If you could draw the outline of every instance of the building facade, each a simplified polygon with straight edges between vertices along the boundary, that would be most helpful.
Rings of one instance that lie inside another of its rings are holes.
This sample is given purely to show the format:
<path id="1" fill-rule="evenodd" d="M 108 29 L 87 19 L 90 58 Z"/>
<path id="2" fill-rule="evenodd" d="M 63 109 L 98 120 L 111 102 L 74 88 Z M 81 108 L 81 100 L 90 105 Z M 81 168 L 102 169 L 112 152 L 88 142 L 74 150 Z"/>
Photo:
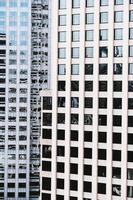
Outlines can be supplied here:
<path id="1" fill-rule="evenodd" d="M 40 158 L 40 144 L 41 116 L 41 112 L 40 95 L 39 94 L 40 90 L 47 88 L 47 84 L 48 64 L 48 0 L 33 0 L 32 2 L 31 19 L 32 25 L 31 34 L 31 116 L 30 120 L 31 120 L 30 147 L 30 198 L 33 199 L 38 199 L 40 194 L 40 180 L 39 176 Z"/>
<path id="2" fill-rule="evenodd" d="M 30 87 L 31 79 L 30 75 L 31 71 L 31 40 L 28 39 L 31 38 L 31 4 L 29 0 L 1 0 L 0 3 L 0 75 L 1 73 L 0 82 L 0 199 L 29 199 L 29 168 L 30 146 Z"/>
<path id="3" fill-rule="evenodd" d="M 54 200 L 120 200 L 129 200 L 133 199 L 133 0 L 100 0 L 96 1 L 92 0 L 59 0 L 57 1 L 51 0 L 51 84 L 51 90 L 41 92 L 42 104 L 42 122 L 41 145 L 41 199 Z"/>

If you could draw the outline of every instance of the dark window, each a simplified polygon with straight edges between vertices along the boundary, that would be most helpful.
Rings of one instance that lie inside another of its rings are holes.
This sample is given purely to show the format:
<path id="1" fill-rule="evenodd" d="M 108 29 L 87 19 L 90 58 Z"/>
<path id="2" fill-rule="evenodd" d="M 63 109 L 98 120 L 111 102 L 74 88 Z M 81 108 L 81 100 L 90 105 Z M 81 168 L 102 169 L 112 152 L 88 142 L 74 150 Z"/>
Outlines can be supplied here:
<path id="1" fill-rule="evenodd" d="M 89 192 L 89 194 L 92 190 L 92 184 L 93 183 L 89 182 L 84 181 L 83 190 L 85 192 Z"/>
<path id="2" fill-rule="evenodd" d="M 107 124 L 107 115 L 99 115 L 98 124 L 98 125 L 102 126 L 106 126 Z"/>
<path id="3" fill-rule="evenodd" d="M 79 91 L 79 81 L 71 81 L 71 91 Z"/>
<path id="4" fill-rule="evenodd" d="M 104 58 L 108 57 L 108 47 L 100 47 L 99 50 L 99 56 L 100 58 Z"/>
<path id="5" fill-rule="evenodd" d="M 117 75 L 120 74 L 122 74 L 122 64 L 120 63 L 115 63 L 113 66 L 113 73 Z"/>
<path id="6" fill-rule="evenodd" d="M 112 178 L 115 178 L 120 179 L 121 177 L 121 168 L 115 167 L 113 167 L 112 170 Z"/>
<path id="7" fill-rule="evenodd" d="M 70 173 L 73 174 L 78 174 L 78 164 L 70 163 Z"/>
<path id="8" fill-rule="evenodd" d="M 42 170 L 45 171 L 51 171 L 51 162 L 49 161 L 42 161 Z"/>
<path id="9" fill-rule="evenodd" d="M 51 158 L 51 155 L 52 151 L 51 153 L 52 149 L 51 145 L 43 145 L 42 148 L 42 157 L 45 158 Z"/>
<path id="10" fill-rule="evenodd" d="M 93 115 L 91 114 L 84 114 L 84 125 L 92 125 L 93 123 Z"/>
<path id="11" fill-rule="evenodd" d="M 64 196 L 62 195 L 56 195 L 56 200 L 64 200 Z"/>
<path id="12" fill-rule="evenodd" d="M 84 141 L 87 142 L 92 142 L 92 132 L 90 131 L 84 131 Z"/>
<path id="13" fill-rule="evenodd" d="M 43 109 L 46 110 L 52 110 L 52 97 L 43 97 Z"/>
<path id="14" fill-rule="evenodd" d="M 87 175 L 91 176 L 92 174 L 92 166 L 90 165 L 84 165 L 84 175 Z"/>
<path id="15" fill-rule="evenodd" d="M 106 166 L 98 166 L 98 176 L 101 177 L 106 177 Z"/>
<path id="16" fill-rule="evenodd" d="M 133 134 L 132 133 L 128 133 L 128 143 L 129 145 L 133 145 Z"/>
<path id="17" fill-rule="evenodd" d="M 70 180 L 70 190 L 77 191 L 78 189 L 78 181 L 74 180 Z"/>
<path id="18" fill-rule="evenodd" d="M 121 144 L 121 133 L 113 132 L 113 143 L 116 144 Z"/>
<path id="19" fill-rule="evenodd" d="M 105 132 L 98 132 L 98 142 L 101 143 L 106 143 L 107 141 L 107 133 Z"/>
<path id="20" fill-rule="evenodd" d="M 113 101 L 113 109 L 122 109 L 122 98 L 114 98 Z"/>
<path id="21" fill-rule="evenodd" d="M 121 151 L 119 150 L 114 150 L 112 151 L 113 155 L 113 161 L 121 161 Z"/>
<path id="22" fill-rule="evenodd" d="M 118 116 L 114 115 L 113 118 L 113 126 L 121 126 L 122 124 L 122 116 L 116 115 Z"/>
<path id="23" fill-rule="evenodd" d="M 51 126 L 52 124 L 52 114 L 50 113 L 43 113 L 43 126 Z"/>
<path id="24" fill-rule="evenodd" d="M 43 177 L 42 178 L 42 189 L 45 190 L 51 190 L 51 178 Z"/>
<path id="25" fill-rule="evenodd" d="M 57 130 L 57 140 L 65 140 L 65 130 Z"/>
<path id="26" fill-rule="evenodd" d="M 104 109 L 107 108 L 107 98 L 99 98 L 99 107 L 100 109 Z"/>
<path id="27" fill-rule="evenodd" d="M 128 81 L 128 90 L 129 92 L 133 92 L 133 81 Z"/>
<path id="28" fill-rule="evenodd" d="M 71 107 L 74 108 L 78 108 L 79 106 L 79 98 L 77 97 L 71 97 Z"/>
<path id="29" fill-rule="evenodd" d="M 64 189 L 64 179 L 61 179 L 57 178 L 57 189 Z"/>
<path id="30" fill-rule="evenodd" d="M 65 114 L 63 113 L 58 113 L 57 116 L 57 123 L 60 124 L 65 124 Z"/>
<path id="31" fill-rule="evenodd" d="M 86 158 L 91 159 L 92 157 L 92 149 L 90 148 L 84 148 L 84 158 Z"/>
<path id="32" fill-rule="evenodd" d="M 98 149 L 98 159 L 101 160 L 106 160 L 106 150 L 104 149 Z"/>
<path id="33" fill-rule="evenodd" d="M 65 91 L 65 81 L 58 81 L 58 91 Z"/>
<path id="34" fill-rule="evenodd" d="M 128 109 L 133 109 L 133 98 L 129 98 L 128 101 Z"/>
<path id="35" fill-rule="evenodd" d="M 112 188 L 112 195 L 117 196 L 121 196 L 121 186 L 119 185 L 114 185 L 113 183 Z"/>
<path id="36" fill-rule="evenodd" d="M 107 81 L 99 81 L 99 91 L 107 91 Z"/>
<path id="37" fill-rule="evenodd" d="M 43 193 L 42 194 L 42 199 L 52 200 L 51 199 L 51 194 Z"/>
<path id="38" fill-rule="evenodd" d="M 65 107 L 65 97 L 58 97 L 58 107 Z"/>
<path id="39" fill-rule="evenodd" d="M 71 124 L 78 124 L 79 119 L 79 115 L 77 114 L 71 114 Z"/>
<path id="40" fill-rule="evenodd" d="M 106 194 L 106 184 L 102 183 L 98 183 L 98 193 L 101 194 Z"/>
<path id="41" fill-rule="evenodd" d="M 84 102 L 84 107 L 87 108 L 93 108 L 93 98 L 91 97 L 85 97 Z"/>
<path id="42" fill-rule="evenodd" d="M 127 197 L 132 198 L 133 198 L 133 186 L 127 186 Z"/>
<path id="43" fill-rule="evenodd" d="M 42 138 L 45 139 L 51 139 L 52 137 L 52 130 L 50 129 L 43 129 L 42 132 Z"/>
<path id="44" fill-rule="evenodd" d="M 64 157 L 65 155 L 65 147 L 63 146 L 57 146 L 57 156 Z"/>
<path id="45" fill-rule="evenodd" d="M 78 155 L 78 147 L 70 147 L 70 157 L 76 157 L 77 159 Z"/>
<path id="46" fill-rule="evenodd" d="M 122 81 L 114 81 L 113 84 L 113 91 L 116 92 L 122 92 Z"/>
<path id="47" fill-rule="evenodd" d="M 114 49 L 114 57 L 123 57 L 123 47 L 121 46 L 115 46 Z"/>
<path id="48" fill-rule="evenodd" d="M 133 180 L 133 169 L 131 168 L 132 169 L 128 168 L 127 171 L 127 179 L 129 180 Z"/>
<path id="49" fill-rule="evenodd" d="M 85 91 L 93 91 L 93 81 L 85 81 Z"/>
<path id="50" fill-rule="evenodd" d="M 128 127 L 133 127 L 133 116 L 128 116 Z"/>
<path id="51" fill-rule="evenodd" d="M 106 64 L 99 64 L 99 73 L 100 75 L 104 75 L 108 73 L 108 65 Z"/>
<path id="52" fill-rule="evenodd" d="M 70 137 L 71 141 L 78 141 L 78 131 L 74 130 L 71 130 L 71 131 L 70 135 L 71 133 Z"/>
<path id="53" fill-rule="evenodd" d="M 127 161 L 128 162 L 133 162 L 133 151 L 128 151 L 127 154 L 127 158 L 128 156 Z"/>
<path id="54" fill-rule="evenodd" d="M 64 173 L 65 169 L 65 166 L 63 162 L 57 162 L 57 172 L 62 173 Z"/>
<path id="55" fill-rule="evenodd" d="M 85 64 L 85 75 L 92 75 L 93 73 L 93 64 Z"/>

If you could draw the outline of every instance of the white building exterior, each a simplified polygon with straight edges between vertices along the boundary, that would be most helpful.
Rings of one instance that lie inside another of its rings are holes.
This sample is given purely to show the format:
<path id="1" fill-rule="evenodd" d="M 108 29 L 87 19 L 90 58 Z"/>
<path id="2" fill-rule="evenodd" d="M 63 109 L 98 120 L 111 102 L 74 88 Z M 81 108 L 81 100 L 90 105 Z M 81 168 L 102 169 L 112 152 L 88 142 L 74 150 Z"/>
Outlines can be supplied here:
<path id="1" fill-rule="evenodd" d="M 100 0 L 96 1 L 92 0 L 51 0 L 51 90 L 41 92 L 42 102 L 42 117 L 41 154 L 41 199 L 54 200 L 129 200 L 133 199 L 133 0 Z"/>

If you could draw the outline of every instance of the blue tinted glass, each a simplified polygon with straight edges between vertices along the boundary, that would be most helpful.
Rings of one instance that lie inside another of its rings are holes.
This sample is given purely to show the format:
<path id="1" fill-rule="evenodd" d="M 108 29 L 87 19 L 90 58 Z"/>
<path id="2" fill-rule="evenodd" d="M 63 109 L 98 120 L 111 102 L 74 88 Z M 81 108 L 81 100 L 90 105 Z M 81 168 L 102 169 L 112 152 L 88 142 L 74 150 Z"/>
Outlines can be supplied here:
<path id="1" fill-rule="evenodd" d="M 0 7 L 5 7 L 6 5 L 6 1 L 4 0 L 3 1 L 1 0 L 0 3 Z"/>

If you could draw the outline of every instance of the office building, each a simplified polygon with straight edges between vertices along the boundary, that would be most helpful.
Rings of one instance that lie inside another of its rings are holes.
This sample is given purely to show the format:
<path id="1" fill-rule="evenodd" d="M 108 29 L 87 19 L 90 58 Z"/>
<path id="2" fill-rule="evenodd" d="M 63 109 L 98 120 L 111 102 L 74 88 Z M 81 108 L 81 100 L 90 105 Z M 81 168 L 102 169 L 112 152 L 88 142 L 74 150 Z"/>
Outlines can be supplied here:
<path id="1" fill-rule="evenodd" d="M 42 123 L 41 146 L 41 199 L 54 200 L 129 200 L 133 199 L 133 0 L 68 0 L 51 0 L 51 63 L 51 86 L 50 90 L 41 92 L 42 104 Z"/>

